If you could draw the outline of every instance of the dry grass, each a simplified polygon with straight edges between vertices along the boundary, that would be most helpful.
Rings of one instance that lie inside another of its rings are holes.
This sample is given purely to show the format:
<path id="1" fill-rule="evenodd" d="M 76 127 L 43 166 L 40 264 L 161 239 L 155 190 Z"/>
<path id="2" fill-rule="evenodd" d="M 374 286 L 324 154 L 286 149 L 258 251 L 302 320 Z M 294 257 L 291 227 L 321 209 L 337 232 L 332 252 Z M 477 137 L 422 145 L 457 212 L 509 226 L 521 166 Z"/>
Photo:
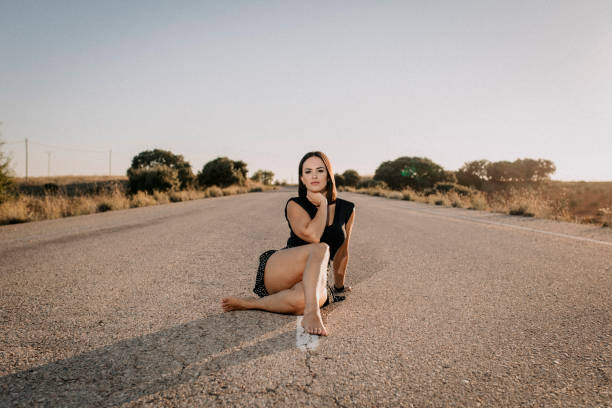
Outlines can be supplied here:
<path id="1" fill-rule="evenodd" d="M 341 187 L 340 191 L 348 191 L 396 199 L 401 199 L 449 207 L 455 207 L 504 213 L 513 215 L 542 218 L 580 223 L 590 223 L 604 226 L 612 227 L 612 182 L 570 182 L 550 181 L 538 185 L 509 187 L 488 192 L 473 191 L 471 195 L 467 196 L 460 195 L 453 191 L 443 194 L 439 193 L 427 195 L 408 189 L 401 191 L 384 190 L 380 188 L 358 189 L 350 187 Z"/>
<path id="2" fill-rule="evenodd" d="M 16 177 L 14 180 L 16 184 L 41 185 L 51 183 L 59 185 L 63 185 L 79 183 L 89 183 L 115 181 L 128 181 L 128 176 L 85 176 L 67 175 L 69 176 L 45 177 L 29 177 L 27 181 L 22 177 Z"/>
<path id="3" fill-rule="evenodd" d="M 230 195 L 274 190 L 278 187 L 264 185 L 248 180 L 247 186 L 232 186 L 222 189 L 216 186 L 209 187 L 204 190 L 195 189 L 166 192 L 155 191 L 152 195 L 142 191 L 132 195 L 126 195 L 120 184 L 115 184 L 111 190 L 102 194 L 71 196 L 61 193 L 51 193 L 43 195 L 35 195 L 21 194 L 15 198 L 0 204 L 0 225 L 60 218 L 70 216 L 89 214 L 114 210 L 140 207 L 214 197 L 220 197 Z M 88 177 L 66 176 L 68 177 L 37 178 L 28 180 L 29 185 L 42 185 L 52 183 L 62 186 L 77 183 L 97 183 L 103 181 L 124 181 L 128 178 L 95 176 Z"/>

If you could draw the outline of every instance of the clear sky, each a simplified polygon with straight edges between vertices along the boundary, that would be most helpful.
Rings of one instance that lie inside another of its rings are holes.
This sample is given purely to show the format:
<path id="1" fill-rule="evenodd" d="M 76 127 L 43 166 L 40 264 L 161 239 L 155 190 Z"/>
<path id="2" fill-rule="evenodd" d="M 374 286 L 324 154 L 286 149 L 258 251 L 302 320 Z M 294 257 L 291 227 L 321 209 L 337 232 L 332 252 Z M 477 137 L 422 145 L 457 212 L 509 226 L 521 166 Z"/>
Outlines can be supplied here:
<path id="1" fill-rule="evenodd" d="M 258 169 L 272 170 L 277 178 L 296 182 L 298 160 L 310 149 L 327 152 L 337 173 L 352 168 L 363 174 L 372 174 L 381 162 L 403 156 L 425 156 L 449 170 L 456 170 L 466 161 L 485 159 L 493 161 L 538 158 L 550 159 L 558 166 L 553 180 L 612 180 L 612 2 L 608 0 L 450 1 L 109 1 L 56 1 L 0 0 L 0 131 L 17 175 L 25 175 L 25 137 L 31 139 L 29 175 L 47 176 L 49 157 L 51 175 L 80 174 L 108 174 L 112 148 L 112 174 L 124 174 L 133 156 L 143 150 L 162 148 L 184 156 L 197 172 L 208 161 L 222 155 L 247 162 L 251 174 Z"/>

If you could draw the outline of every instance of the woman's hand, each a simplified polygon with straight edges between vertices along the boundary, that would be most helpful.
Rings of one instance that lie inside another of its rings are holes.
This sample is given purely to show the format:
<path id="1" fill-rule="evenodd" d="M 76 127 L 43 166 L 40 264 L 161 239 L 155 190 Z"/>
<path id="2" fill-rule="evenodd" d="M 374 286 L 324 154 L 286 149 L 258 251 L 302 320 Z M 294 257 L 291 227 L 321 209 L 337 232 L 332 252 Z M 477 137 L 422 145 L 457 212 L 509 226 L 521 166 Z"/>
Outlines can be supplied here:
<path id="1" fill-rule="evenodd" d="M 317 207 L 323 204 L 327 205 L 327 198 L 322 194 L 318 192 L 316 193 L 310 192 L 312 191 L 307 191 L 307 199 L 311 202 Z"/>

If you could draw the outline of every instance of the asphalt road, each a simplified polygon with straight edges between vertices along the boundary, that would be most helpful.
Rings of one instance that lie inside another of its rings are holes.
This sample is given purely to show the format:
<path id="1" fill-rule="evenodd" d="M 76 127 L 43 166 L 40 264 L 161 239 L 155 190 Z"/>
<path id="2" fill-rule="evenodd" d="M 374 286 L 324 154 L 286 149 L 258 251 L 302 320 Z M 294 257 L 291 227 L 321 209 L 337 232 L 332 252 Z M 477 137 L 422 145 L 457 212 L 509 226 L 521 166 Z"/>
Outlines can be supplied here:
<path id="1" fill-rule="evenodd" d="M 295 317 L 256 311 L 222 313 L 219 301 L 226 294 L 249 295 L 254 283 L 258 254 L 270 248 L 283 248 L 289 234 L 282 208 L 293 192 L 279 191 L 209 199 L 27 224 L 0 227 L 0 406 L 349 406 L 612 406 L 612 233 L 610 229 L 434 206 L 347 193 L 339 195 L 356 203 L 357 212 L 350 252 L 347 281 L 355 288 L 348 299 L 324 309 L 323 318 L 331 335 L 308 348 L 299 347 Z"/>

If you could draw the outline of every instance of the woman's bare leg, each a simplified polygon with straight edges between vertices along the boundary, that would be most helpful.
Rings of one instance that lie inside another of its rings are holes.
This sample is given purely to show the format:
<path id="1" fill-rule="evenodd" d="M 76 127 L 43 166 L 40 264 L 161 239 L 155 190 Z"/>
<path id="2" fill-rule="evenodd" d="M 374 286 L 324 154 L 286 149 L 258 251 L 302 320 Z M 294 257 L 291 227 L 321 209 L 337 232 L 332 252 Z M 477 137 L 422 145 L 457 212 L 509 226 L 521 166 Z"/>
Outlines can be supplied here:
<path id="1" fill-rule="evenodd" d="M 260 298 L 254 297 L 227 297 L 221 300 L 224 311 L 256 309 L 279 313 L 302 315 L 304 312 L 305 303 L 303 282 L 299 282 L 291 288 L 280 291 L 271 295 Z M 319 307 L 325 303 L 326 297 L 326 291 L 325 286 L 322 286 L 323 290 L 319 294 Z"/>
<path id="2" fill-rule="evenodd" d="M 324 326 L 321 317 L 319 307 L 325 302 L 325 280 L 327 276 L 326 268 L 329 257 L 329 248 L 327 244 L 318 243 L 280 250 L 273 254 L 267 262 L 264 274 L 264 283 L 270 295 L 259 299 L 255 298 L 241 298 L 229 297 L 222 299 L 222 306 L 224 310 L 259 309 L 281 313 L 305 314 L 301 324 L 311 334 L 327 335 L 327 331 Z"/>

